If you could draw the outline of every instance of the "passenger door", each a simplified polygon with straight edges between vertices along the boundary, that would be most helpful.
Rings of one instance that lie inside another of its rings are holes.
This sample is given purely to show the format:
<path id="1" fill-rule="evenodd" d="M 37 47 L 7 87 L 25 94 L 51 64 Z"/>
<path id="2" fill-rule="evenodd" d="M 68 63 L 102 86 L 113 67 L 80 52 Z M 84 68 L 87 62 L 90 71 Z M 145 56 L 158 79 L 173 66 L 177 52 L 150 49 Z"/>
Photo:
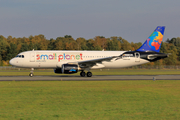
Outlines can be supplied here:
<path id="1" fill-rule="evenodd" d="M 35 52 L 31 52 L 30 55 L 30 62 L 35 62 Z"/>
<path id="2" fill-rule="evenodd" d="M 136 52 L 135 53 L 135 62 L 140 62 L 140 53 Z"/>

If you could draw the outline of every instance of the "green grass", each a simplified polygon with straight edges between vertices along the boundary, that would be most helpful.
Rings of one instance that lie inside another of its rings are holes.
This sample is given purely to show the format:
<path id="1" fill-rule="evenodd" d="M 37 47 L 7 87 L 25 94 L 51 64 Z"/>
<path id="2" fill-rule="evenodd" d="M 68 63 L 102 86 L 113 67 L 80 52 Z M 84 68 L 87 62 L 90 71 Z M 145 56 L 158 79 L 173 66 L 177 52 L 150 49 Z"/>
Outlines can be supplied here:
<path id="1" fill-rule="evenodd" d="M 97 70 L 92 70 L 93 75 L 180 75 L 180 70 L 176 69 L 172 70 L 156 69 L 108 69 L 110 70 L 106 69 L 101 70 L 103 71 Z M 14 76 L 21 75 L 25 76 L 29 75 L 30 71 L 31 70 L 19 70 L 21 71 L 15 70 L 4 70 L 2 71 L 1 69 L 0 74 L 0 76 Z M 35 70 L 34 73 L 34 75 L 57 75 L 59 74 L 55 74 L 53 70 Z M 71 74 L 74 75 L 78 75 L 80 74 L 79 72 L 75 74 Z M 61 74 L 59 75 L 63 75 L 65 74 Z"/>
<path id="2" fill-rule="evenodd" d="M 145 119 L 158 120 L 162 119 L 165 120 L 180 119 L 180 81 L 170 80 L 152 81 L 142 80 L 140 81 L 32 81 L 22 81 L 0 82 L 0 119 L 5 120 L 33 120 L 37 119 L 44 120 L 46 119 L 51 120 L 82 120 L 80 119 L 87 120 L 117 120 L 121 119 L 136 120 Z"/>

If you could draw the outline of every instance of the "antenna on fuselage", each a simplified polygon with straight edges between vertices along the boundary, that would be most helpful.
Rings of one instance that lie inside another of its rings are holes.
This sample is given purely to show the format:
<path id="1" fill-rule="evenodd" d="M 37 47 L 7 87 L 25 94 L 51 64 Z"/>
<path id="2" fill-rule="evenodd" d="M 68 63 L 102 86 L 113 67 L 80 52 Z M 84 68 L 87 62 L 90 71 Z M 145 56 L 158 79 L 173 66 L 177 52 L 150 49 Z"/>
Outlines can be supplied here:
<path id="1" fill-rule="evenodd" d="M 35 49 L 31 50 L 34 51 L 34 50 Z"/>

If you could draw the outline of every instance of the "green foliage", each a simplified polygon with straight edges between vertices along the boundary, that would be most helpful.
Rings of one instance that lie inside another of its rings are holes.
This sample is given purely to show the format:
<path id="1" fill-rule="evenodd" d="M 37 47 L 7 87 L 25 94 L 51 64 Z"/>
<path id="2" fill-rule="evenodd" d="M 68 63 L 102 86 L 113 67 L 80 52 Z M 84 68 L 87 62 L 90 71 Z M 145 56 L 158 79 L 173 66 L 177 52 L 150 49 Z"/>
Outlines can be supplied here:
<path id="1" fill-rule="evenodd" d="M 124 39 L 120 39 L 121 44 L 122 46 L 122 50 L 127 51 L 131 50 L 131 45 L 128 41 Z"/>
<path id="2" fill-rule="evenodd" d="M 53 39 L 49 39 L 51 40 L 47 42 L 49 42 L 48 45 L 48 50 L 53 50 L 55 45 L 55 40 Z"/>
<path id="3" fill-rule="evenodd" d="M 0 36 L 0 53 L 2 60 L 6 60 L 6 56 L 7 58 L 6 54 L 7 56 L 7 48 L 9 45 L 6 38 L 1 35 Z"/>
<path id="4" fill-rule="evenodd" d="M 93 46 L 95 42 L 93 39 L 88 39 L 90 40 L 87 40 L 86 44 L 88 49 L 86 50 L 95 50 L 94 46 Z"/>
<path id="5" fill-rule="evenodd" d="M 6 60 L 9 60 L 16 56 L 18 54 L 17 49 L 17 45 L 12 43 L 11 42 L 9 47 L 8 45 L 7 52 L 8 53 L 7 56 Z"/>
<path id="6" fill-rule="evenodd" d="M 19 52 L 28 51 L 29 50 L 28 47 L 27 43 L 23 43 Z"/>
<path id="7" fill-rule="evenodd" d="M 119 42 L 117 37 L 111 37 L 109 41 L 107 43 L 107 50 L 120 50 L 121 49 L 121 45 L 120 40 Z"/>

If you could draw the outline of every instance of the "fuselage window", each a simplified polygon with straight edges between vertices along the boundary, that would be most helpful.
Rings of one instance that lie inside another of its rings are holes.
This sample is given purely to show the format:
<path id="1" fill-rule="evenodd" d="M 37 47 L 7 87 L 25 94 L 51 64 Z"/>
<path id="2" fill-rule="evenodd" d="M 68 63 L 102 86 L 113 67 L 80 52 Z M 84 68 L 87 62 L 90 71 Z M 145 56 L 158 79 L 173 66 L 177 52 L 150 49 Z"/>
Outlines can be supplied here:
<path id="1" fill-rule="evenodd" d="M 24 55 L 22 55 L 22 58 L 24 58 Z"/>

